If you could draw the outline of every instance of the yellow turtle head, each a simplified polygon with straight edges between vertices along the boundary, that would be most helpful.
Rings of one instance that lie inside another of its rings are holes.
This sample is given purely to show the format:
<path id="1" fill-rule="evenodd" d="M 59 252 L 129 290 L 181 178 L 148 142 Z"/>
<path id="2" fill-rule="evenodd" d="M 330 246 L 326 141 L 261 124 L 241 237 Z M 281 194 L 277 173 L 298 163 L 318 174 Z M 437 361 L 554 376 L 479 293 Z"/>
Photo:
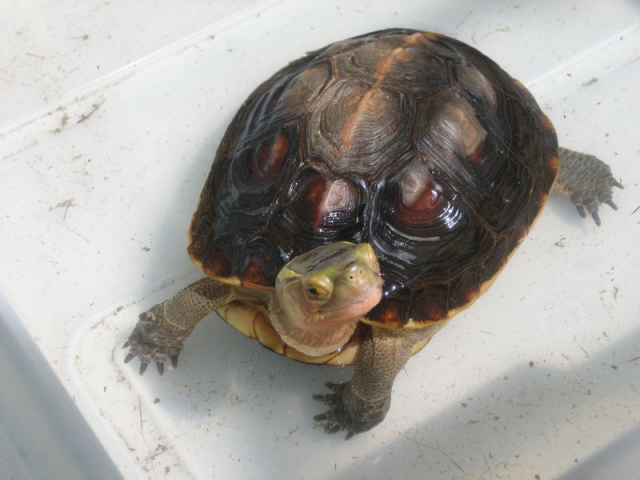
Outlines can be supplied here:
<path id="1" fill-rule="evenodd" d="M 308 355 L 319 356 L 338 350 L 348 341 L 356 326 L 359 318 L 367 314 L 382 299 L 382 281 L 376 255 L 370 244 L 354 244 L 347 242 L 338 242 L 319 247 L 295 258 L 282 268 L 276 279 L 275 303 L 272 307 L 270 317 L 274 328 L 287 344 Z"/>

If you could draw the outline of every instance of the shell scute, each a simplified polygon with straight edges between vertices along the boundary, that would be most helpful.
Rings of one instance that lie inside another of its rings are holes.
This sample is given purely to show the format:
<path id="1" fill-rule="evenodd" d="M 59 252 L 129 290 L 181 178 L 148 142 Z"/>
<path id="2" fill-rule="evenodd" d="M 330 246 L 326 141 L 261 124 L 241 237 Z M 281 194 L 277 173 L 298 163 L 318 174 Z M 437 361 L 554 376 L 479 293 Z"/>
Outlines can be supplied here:
<path id="1" fill-rule="evenodd" d="M 294 180 L 281 209 L 274 217 L 271 224 L 271 229 L 287 239 L 293 248 L 310 249 L 323 244 L 344 240 L 358 242 L 363 228 L 363 212 L 366 196 L 363 186 L 342 178 L 331 180 L 318 171 L 311 168 L 307 168 L 300 171 Z"/>
<path id="2" fill-rule="evenodd" d="M 192 222 L 190 256 L 212 277 L 254 288 L 272 285 L 277 273 L 288 260 L 317 246 L 338 241 L 369 242 L 377 252 L 384 283 L 383 299 L 363 321 L 394 328 L 412 328 L 440 323 L 474 301 L 491 282 L 531 226 L 547 198 L 557 173 L 557 141 L 553 127 L 527 90 L 484 55 L 462 42 L 433 33 L 396 29 L 373 33 L 336 43 L 289 64 L 257 88 L 239 110 L 223 138 Z"/>
<path id="3" fill-rule="evenodd" d="M 326 89 L 318 100 L 316 107 L 309 114 L 306 132 L 308 142 L 306 154 L 312 158 L 322 159 L 335 175 L 367 176 L 381 172 L 386 167 L 388 159 L 398 157 L 411 148 L 408 137 L 412 116 L 412 107 L 404 95 L 361 82 L 348 79 L 339 79 Z"/>

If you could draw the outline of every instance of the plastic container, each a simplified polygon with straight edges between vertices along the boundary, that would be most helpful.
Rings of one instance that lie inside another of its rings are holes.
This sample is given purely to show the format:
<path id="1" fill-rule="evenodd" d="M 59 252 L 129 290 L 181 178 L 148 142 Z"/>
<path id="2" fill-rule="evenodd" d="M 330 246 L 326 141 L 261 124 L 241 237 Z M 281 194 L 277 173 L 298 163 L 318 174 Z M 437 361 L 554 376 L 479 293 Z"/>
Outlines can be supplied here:
<path id="1" fill-rule="evenodd" d="M 18 374 L 27 392 L 40 389 L 50 376 L 67 390 L 69 406 L 54 399 L 17 412 L 16 425 L 39 416 L 64 418 L 72 401 L 99 442 L 124 478 L 306 478 L 313 479 L 346 478 L 638 478 L 640 403 L 640 250 L 635 243 L 640 233 L 637 118 L 640 107 L 640 8 L 637 2 L 615 0 L 608 2 L 382 2 L 261 2 L 97 81 L 0 131 L 0 290 L 6 299 L 4 321 L 14 325 L 27 353 L 3 349 L 15 365 L 25 356 L 42 355 L 51 370 L 42 375 Z M 602 228 L 580 218 L 566 198 L 553 194 L 539 222 L 492 288 L 470 309 L 453 320 L 398 376 L 390 413 L 382 425 L 347 442 L 316 429 L 311 417 L 324 409 L 310 397 L 323 390 L 323 381 L 349 378 L 351 370 L 298 364 L 265 350 L 212 316 L 199 325 L 182 352 L 179 368 L 160 377 L 151 369 L 140 378 L 135 367 L 124 365 L 123 344 L 141 312 L 201 276 L 186 256 L 186 230 L 218 143 L 232 115 L 252 89 L 280 67 L 308 51 L 349 36 L 394 26 L 435 30 L 461 39 L 482 50 L 528 86 L 556 125 L 562 145 L 591 152 L 608 161 L 626 189 L 615 193 L 619 211 L 602 209 Z M 58 447 L 74 451 L 76 434 L 62 432 Z M 629 474 L 616 476 L 611 468 L 626 468 Z M 35 464 L 27 462 L 16 468 L 30 470 Z"/>

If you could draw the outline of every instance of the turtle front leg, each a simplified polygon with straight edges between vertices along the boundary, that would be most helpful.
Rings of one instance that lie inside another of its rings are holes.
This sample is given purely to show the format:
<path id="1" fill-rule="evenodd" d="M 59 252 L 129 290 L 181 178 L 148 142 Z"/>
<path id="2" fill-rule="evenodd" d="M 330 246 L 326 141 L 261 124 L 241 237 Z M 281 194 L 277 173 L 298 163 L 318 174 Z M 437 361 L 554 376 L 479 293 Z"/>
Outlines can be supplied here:
<path id="1" fill-rule="evenodd" d="M 370 336 L 364 340 L 361 346 L 352 381 L 338 384 L 330 383 L 325 384 L 334 393 L 313 395 L 314 399 L 324 402 L 329 408 L 327 412 L 315 416 L 314 420 L 324 423 L 324 429 L 329 433 L 335 433 L 341 430 L 347 431 L 346 440 L 355 434 L 369 430 L 383 421 L 390 407 L 393 383 L 398 373 L 405 365 L 412 353 L 412 347 L 424 339 L 430 339 L 440 327 L 411 331 L 407 330 L 372 327 Z"/>
<path id="2" fill-rule="evenodd" d="M 559 151 L 560 161 L 560 168 L 556 183 L 559 190 L 568 195 L 582 217 L 586 217 L 585 208 L 599 227 L 601 223 L 598 213 L 598 208 L 601 203 L 605 203 L 617 211 L 617 207 L 612 200 L 612 187 L 624 188 L 613 176 L 609 165 L 592 155 L 574 151 L 560 147 Z"/>
<path id="3" fill-rule="evenodd" d="M 148 364 L 154 362 L 160 374 L 164 373 L 164 363 L 170 358 L 173 367 L 177 367 L 177 360 L 184 341 L 192 331 L 198 322 L 211 312 L 233 300 L 236 291 L 233 287 L 220 283 L 208 278 L 204 278 L 190 285 L 179 292 L 172 298 L 154 306 L 147 311 L 140 314 L 138 322 L 125 344 L 130 350 L 124 361 L 127 363 L 137 356 L 140 360 L 140 374 L 144 373 Z"/>

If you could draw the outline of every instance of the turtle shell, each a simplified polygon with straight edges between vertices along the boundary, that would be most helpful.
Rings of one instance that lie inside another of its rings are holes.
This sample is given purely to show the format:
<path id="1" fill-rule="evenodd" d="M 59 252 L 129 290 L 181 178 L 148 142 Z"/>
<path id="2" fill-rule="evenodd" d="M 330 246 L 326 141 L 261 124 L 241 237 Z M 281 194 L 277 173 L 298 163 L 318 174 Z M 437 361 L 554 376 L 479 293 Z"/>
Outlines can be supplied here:
<path id="1" fill-rule="evenodd" d="M 557 140 L 552 124 L 523 85 L 474 48 L 452 38 L 421 31 L 394 29 L 372 33 L 335 43 L 289 64 L 257 88 L 242 105 L 224 135 L 191 224 L 190 256 L 212 278 L 250 288 L 271 288 L 281 267 L 292 258 L 319 245 L 339 241 L 370 242 L 377 253 L 384 283 L 383 299 L 363 321 L 394 328 L 427 326 L 446 319 L 472 302 L 487 287 L 530 228 L 546 200 L 558 172 Z"/>

